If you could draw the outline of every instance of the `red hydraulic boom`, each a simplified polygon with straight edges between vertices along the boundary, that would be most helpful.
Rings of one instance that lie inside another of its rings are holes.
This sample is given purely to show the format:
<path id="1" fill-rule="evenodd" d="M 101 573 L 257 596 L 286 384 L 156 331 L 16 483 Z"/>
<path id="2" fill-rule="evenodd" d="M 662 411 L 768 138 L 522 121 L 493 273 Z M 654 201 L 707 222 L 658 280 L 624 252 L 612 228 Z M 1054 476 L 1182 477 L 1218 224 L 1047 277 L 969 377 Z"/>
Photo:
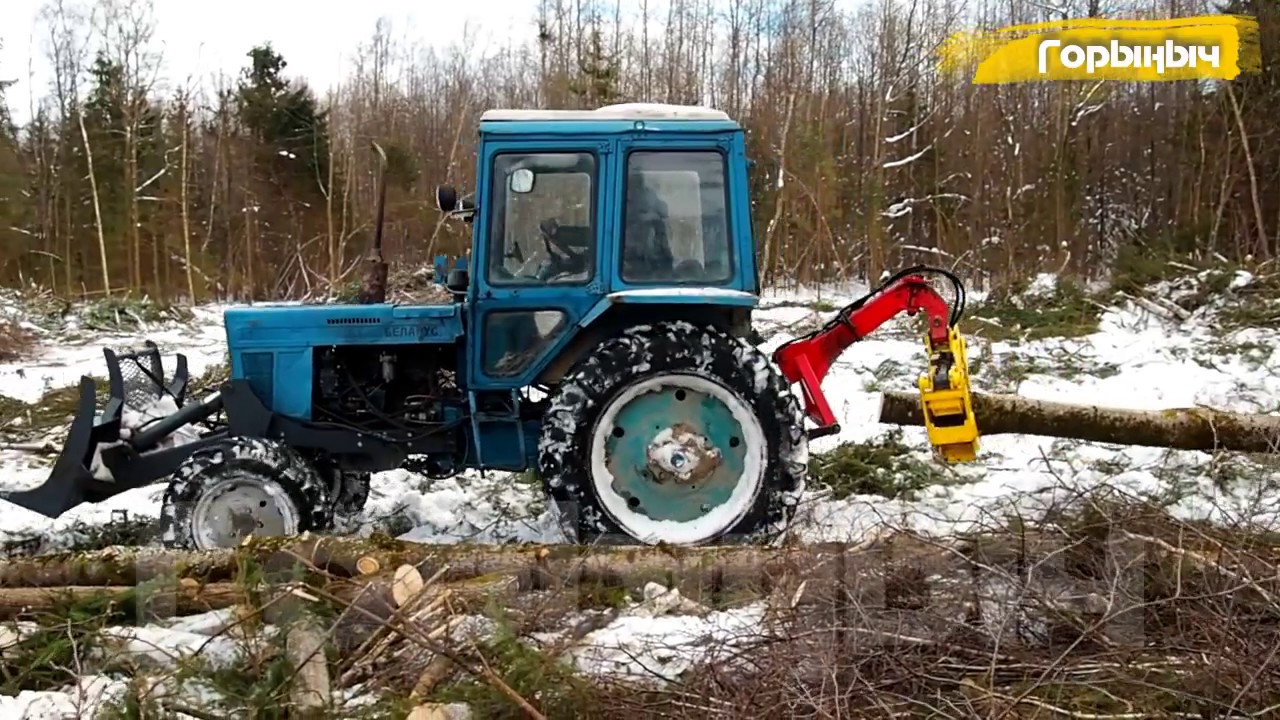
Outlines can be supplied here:
<path id="1" fill-rule="evenodd" d="M 927 319 L 926 347 L 929 358 L 929 372 L 919 378 L 921 409 L 930 442 L 947 462 L 971 461 L 976 457 L 978 433 L 972 410 L 964 340 L 955 327 L 964 309 L 964 289 L 958 278 L 946 270 L 917 266 L 897 274 L 871 293 L 844 308 L 823 327 L 803 337 L 787 342 L 775 351 L 774 360 L 788 381 L 800 384 L 806 407 L 806 415 L 818 426 L 809 430 L 809 437 L 815 438 L 839 433 L 841 428 L 820 386 L 832 364 L 848 347 L 867 336 L 900 313 L 910 316 L 923 312 Z M 926 278 L 941 275 L 952 284 L 956 294 L 955 302 L 950 305 Z"/>

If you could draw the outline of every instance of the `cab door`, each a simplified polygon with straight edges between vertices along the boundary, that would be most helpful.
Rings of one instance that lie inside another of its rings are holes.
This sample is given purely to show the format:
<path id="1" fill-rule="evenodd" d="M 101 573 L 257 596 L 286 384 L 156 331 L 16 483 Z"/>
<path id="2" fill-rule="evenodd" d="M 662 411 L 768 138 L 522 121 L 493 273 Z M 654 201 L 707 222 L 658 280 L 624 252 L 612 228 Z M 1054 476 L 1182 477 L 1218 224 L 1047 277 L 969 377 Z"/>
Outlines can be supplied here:
<path id="1" fill-rule="evenodd" d="M 605 273 L 613 261 L 612 251 L 603 239 L 610 236 L 615 220 L 611 198 L 614 191 L 613 140 L 583 138 L 558 140 L 506 142 L 499 140 L 485 143 L 480 182 L 487 186 L 475 225 L 474 278 L 470 289 L 469 356 L 470 387 L 477 390 L 509 389 L 528 385 L 574 336 L 579 322 L 605 296 Z"/>
<path id="2" fill-rule="evenodd" d="M 615 292 L 634 292 L 656 287 L 673 290 L 672 299 L 682 295 L 674 288 L 683 288 L 690 302 L 703 302 L 706 296 L 691 292 L 693 288 L 740 293 L 734 296 L 711 293 L 720 303 L 731 297 L 744 304 L 753 304 L 754 278 L 744 270 L 753 261 L 754 243 L 750 234 L 750 212 L 744 165 L 744 148 L 737 136 L 684 133 L 676 135 L 630 137 L 619 141 L 614 157 L 615 184 L 619 187 L 622 215 L 616 220 L 618 257 L 610 267 L 610 288 Z"/>

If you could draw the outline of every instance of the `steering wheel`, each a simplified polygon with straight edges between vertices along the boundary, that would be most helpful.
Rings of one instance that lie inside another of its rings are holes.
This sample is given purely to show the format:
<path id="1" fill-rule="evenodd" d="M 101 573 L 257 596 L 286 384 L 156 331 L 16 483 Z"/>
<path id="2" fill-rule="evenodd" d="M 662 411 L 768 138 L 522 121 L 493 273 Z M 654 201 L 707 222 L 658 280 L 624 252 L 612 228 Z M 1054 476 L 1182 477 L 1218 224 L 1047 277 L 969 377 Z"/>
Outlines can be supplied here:
<path id="1" fill-rule="evenodd" d="M 503 256 L 503 262 L 497 263 L 491 270 L 496 277 L 506 280 L 530 279 L 537 276 L 538 272 L 533 263 L 533 258 L 525 256 L 517 244 L 514 251 L 508 250 Z M 515 271 L 509 270 L 506 265 L 506 260 L 514 260 L 519 264 Z"/>
<path id="2" fill-rule="evenodd" d="M 494 275 L 505 280 L 525 279 L 545 282 L 563 277 L 571 277 L 577 273 L 571 262 L 576 257 L 554 239 L 560 224 L 553 218 L 546 218 L 539 223 L 539 233 L 547 253 L 547 259 L 537 268 L 530 267 L 533 262 L 532 256 L 524 259 L 519 269 L 514 272 L 506 268 L 505 263 L 497 263 L 492 270 Z M 507 258 L 521 260 L 508 254 Z"/>

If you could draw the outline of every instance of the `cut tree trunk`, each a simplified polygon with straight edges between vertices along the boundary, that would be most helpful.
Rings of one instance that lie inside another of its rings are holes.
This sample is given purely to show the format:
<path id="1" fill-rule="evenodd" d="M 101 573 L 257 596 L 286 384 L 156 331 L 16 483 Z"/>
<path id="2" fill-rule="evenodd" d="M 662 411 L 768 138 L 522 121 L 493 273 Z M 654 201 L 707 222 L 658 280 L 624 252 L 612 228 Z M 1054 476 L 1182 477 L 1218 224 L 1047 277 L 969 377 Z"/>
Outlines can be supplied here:
<path id="1" fill-rule="evenodd" d="M 802 581 L 808 581 L 810 589 L 867 586 L 868 576 L 885 571 L 885 548 L 841 543 L 781 547 L 737 546 L 689 548 L 478 545 L 427 545 L 386 539 L 314 538 L 268 539 L 230 550 L 202 552 L 168 551 L 156 548 L 116 548 L 95 552 L 65 553 L 0 561 L 0 614 L 33 604 L 33 598 L 45 597 L 74 585 L 76 593 L 91 594 L 94 589 L 116 588 L 122 598 L 134 583 L 145 582 L 178 612 L 209 610 L 243 601 L 243 593 L 270 594 L 270 585 L 245 586 L 236 570 L 257 563 L 266 582 L 281 586 L 298 581 L 297 567 L 312 568 L 311 582 L 362 594 L 361 604 L 372 604 L 390 614 L 394 607 L 395 576 L 401 565 L 413 565 L 424 578 L 436 576 L 435 583 L 466 595 L 466 588 L 475 588 L 475 594 L 500 603 L 523 604 L 520 598 L 556 597 L 557 602 L 598 606 L 620 598 L 620 593 L 642 591 L 649 582 L 678 590 L 683 597 L 713 607 L 792 591 Z M 194 597 L 171 595 L 200 588 Z M 17 594 L 6 601 L 7 588 Z"/>
<path id="2" fill-rule="evenodd" d="M 56 611 L 60 608 L 94 602 L 124 604 L 135 598 L 132 587 L 76 586 L 59 587 L 0 587 L 0 620 L 10 620 L 21 617 L 45 614 Z M 199 587 L 194 591 L 178 588 L 147 594 L 148 602 L 168 607 L 175 614 L 191 614 L 232 607 L 245 601 L 245 588 L 235 583 L 219 583 Z"/>
<path id="3" fill-rule="evenodd" d="M 169 588 L 153 589 L 136 594 L 130 586 L 0 587 L 0 620 L 47 614 L 69 606 L 89 603 L 114 604 L 119 607 L 135 603 L 139 613 L 160 616 L 193 614 L 232 607 L 252 605 L 249 589 L 240 583 L 222 582 L 203 584 L 188 580 Z M 281 585 L 277 591 L 257 589 L 264 604 L 274 595 L 292 594 L 293 608 L 282 609 L 280 602 L 272 603 L 272 615 L 286 615 L 300 606 L 319 601 L 321 595 L 331 597 L 342 604 L 358 606 L 381 619 L 389 618 L 394 611 L 392 577 L 377 576 L 365 579 L 332 581 L 317 591 L 309 587 Z M 441 597 L 453 610 L 472 611 L 494 600 L 501 602 L 515 587 L 514 579 L 470 580 L 440 585 L 423 591 L 427 599 Z"/>
<path id="4" fill-rule="evenodd" d="M 1180 408 L 1160 410 L 1131 410 L 1037 400 L 1018 396 L 972 393 L 973 411 L 979 431 L 982 435 L 1017 434 L 1068 438 L 1094 442 L 1200 451 L 1234 451 L 1252 453 L 1275 453 L 1280 451 L 1280 416 L 1238 414 L 1202 408 Z M 879 421 L 886 424 L 924 426 L 918 393 L 887 391 L 883 395 Z"/>
<path id="5" fill-rule="evenodd" d="M 328 706 L 331 701 L 331 683 L 325 651 L 326 637 L 324 629 L 312 618 L 292 626 L 288 631 L 286 643 L 287 656 L 295 674 L 290 687 L 291 716 L 304 717 Z"/>
<path id="6" fill-rule="evenodd" d="M 129 586 L 148 581 L 189 578 L 201 583 L 232 582 L 248 564 L 256 564 L 267 578 L 292 579 L 300 564 L 342 578 L 389 572 L 405 564 L 413 565 L 426 578 L 445 567 L 441 583 L 499 575 L 517 576 L 522 588 L 537 589 L 573 584 L 634 585 L 653 580 L 668 586 L 677 581 L 686 597 L 711 591 L 751 589 L 766 590 L 782 575 L 816 570 L 856 546 L 837 544 L 781 548 L 746 546 L 679 548 L 646 546 L 590 547 L 570 545 L 434 545 L 375 538 L 310 537 L 306 538 L 266 538 L 234 549 L 207 551 L 173 551 L 150 547 L 115 547 L 93 552 L 66 552 L 0 561 L 0 587 Z"/>

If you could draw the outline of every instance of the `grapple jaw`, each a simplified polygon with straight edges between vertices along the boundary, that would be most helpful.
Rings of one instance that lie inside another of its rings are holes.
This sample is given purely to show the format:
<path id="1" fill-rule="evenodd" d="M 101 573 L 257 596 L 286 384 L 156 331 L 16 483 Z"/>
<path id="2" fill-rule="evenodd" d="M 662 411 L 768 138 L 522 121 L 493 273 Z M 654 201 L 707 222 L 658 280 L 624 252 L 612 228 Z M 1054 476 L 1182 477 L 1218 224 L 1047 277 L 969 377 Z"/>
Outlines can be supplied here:
<path id="1" fill-rule="evenodd" d="M 155 445 L 153 433 L 143 432 L 122 441 L 121 432 L 125 407 L 141 410 L 163 397 L 171 397 L 181 411 L 184 404 L 190 378 L 185 355 L 178 354 L 172 379 L 166 384 L 160 352 L 154 342 L 146 341 L 144 349 L 122 353 L 104 347 L 108 381 L 108 398 L 100 414 L 98 408 L 96 383 L 91 376 L 81 376 L 76 412 L 62 449 L 44 483 L 32 489 L 3 495 L 4 500 L 54 519 L 84 502 L 99 502 L 121 492 L 148 484 L 156 479 L 141 473 L 128 471 L 128 463 L 111 463 L 102 458 L 109 472 L 95 472 L 94 459 L 101 447 L 119 444 L 124 451 L 118 457 L 143 453 Z"/>

